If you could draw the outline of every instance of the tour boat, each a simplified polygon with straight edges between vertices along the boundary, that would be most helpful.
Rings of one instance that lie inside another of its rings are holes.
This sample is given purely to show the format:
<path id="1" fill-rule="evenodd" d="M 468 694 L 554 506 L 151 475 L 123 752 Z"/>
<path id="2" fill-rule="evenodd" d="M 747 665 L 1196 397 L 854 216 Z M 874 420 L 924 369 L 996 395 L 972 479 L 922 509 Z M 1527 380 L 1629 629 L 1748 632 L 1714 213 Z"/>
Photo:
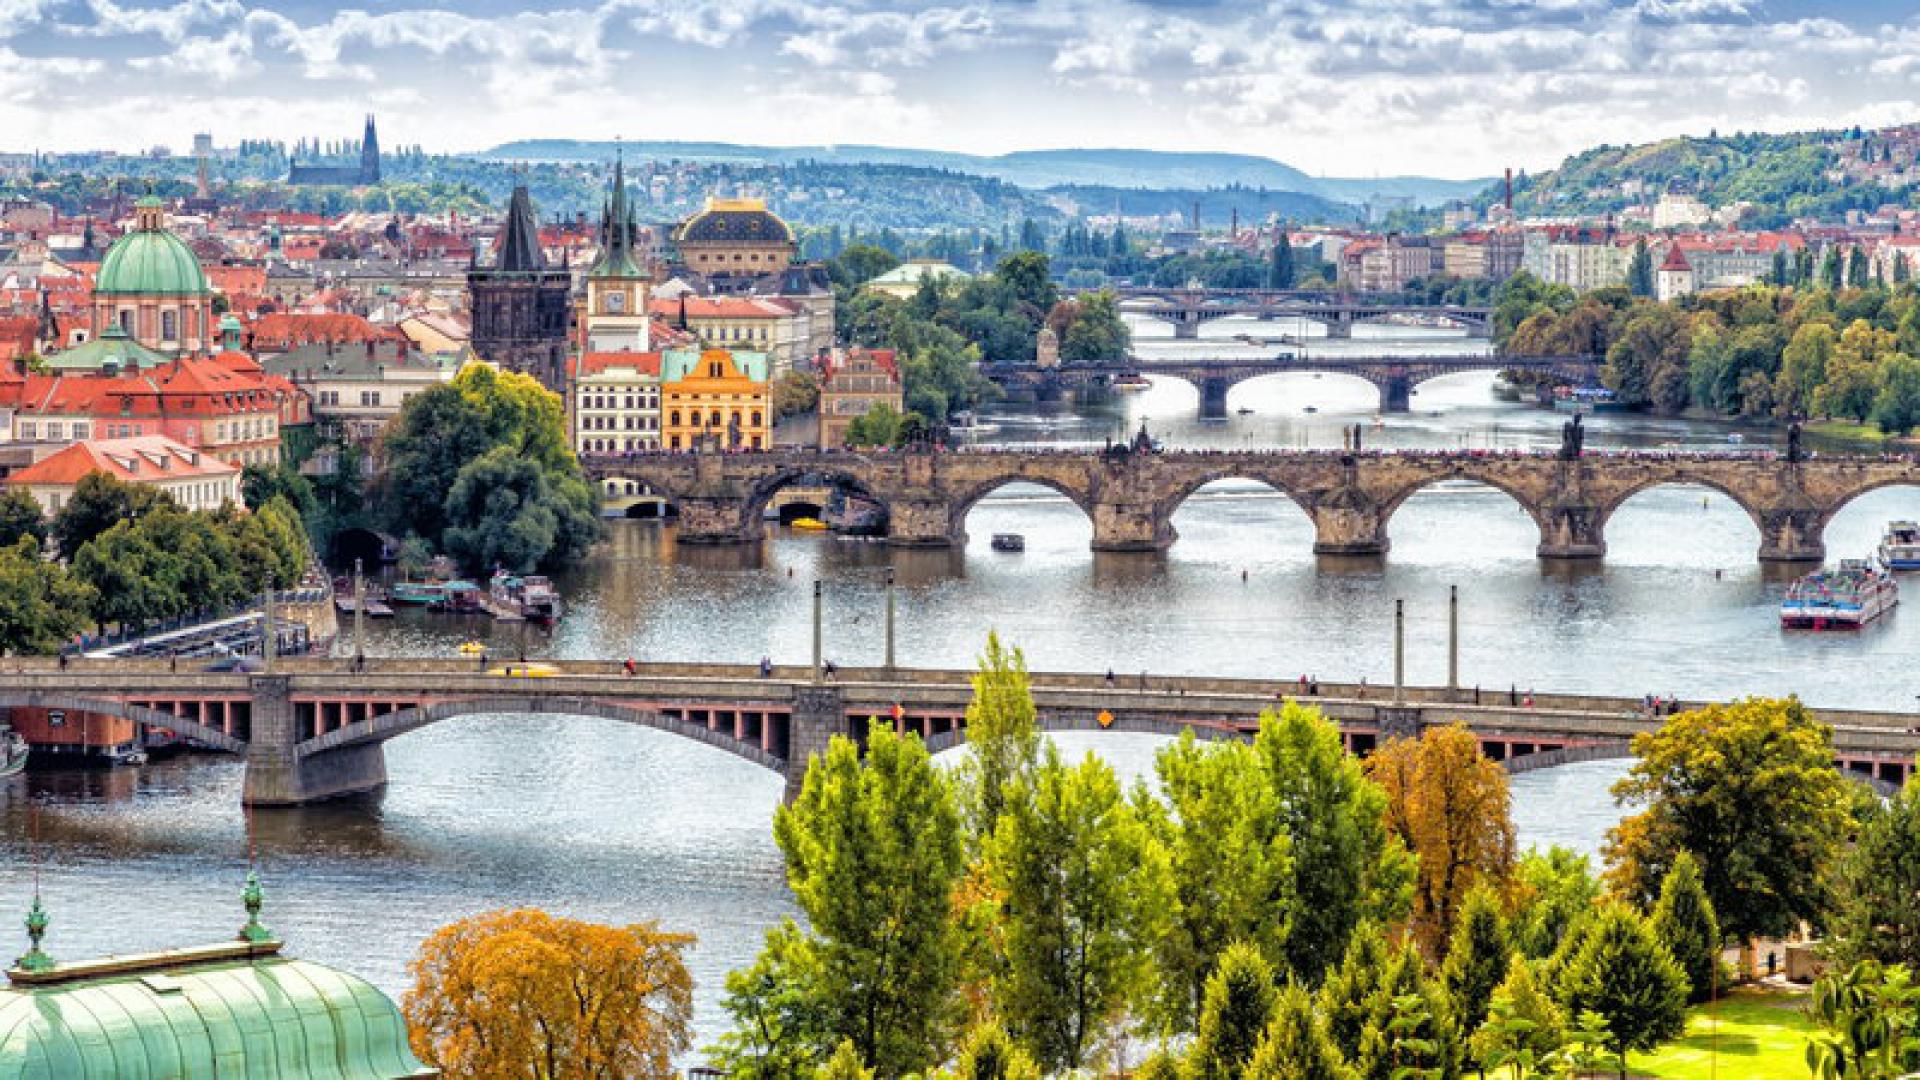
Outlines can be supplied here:
<path id="1" fill-rule="evenodd" d="M 18 774 L 24 770 L 31 749 L 23 736 L 7 727 L 0 727 L 0 779 Z"/>
<path id="2" fill-rule="evenodd" d="M 1025 543 L 1023 535 L 1015 533 L 999 533 L 992 535 L 991 546 L 993 550 L 1004 552 L 1019 552 L 1024 551 Z"/>
<path id="3" fill-rule="evenodd" d="M 1112 388 L 1117 391 L 1127 392 L 1144 391 L 1151 387 L 1151 381 L 1143 376 L 1134 374 L 1117 377 L 1112 382 Z"/>
<path id="4" fill-rule="evenodd" d="M 481 595 L 484 591 L 477 583 L 465 580 L 453 580 L 440 585 L 439 597 L 429 602 L 432 610 L 459 614 L 477 612 L 483 610 Z"/>
<path id="5" fill-rule="evenodd" d="M 1855 630 L 1888 612 L 1898 604 L 1898 585 L 1892 574 L 1864 559 L 1849 559 L 1841 562 L 1837 570 L 1818 570 L 1797 580 L 1788 588 L 1781 605 L 1781 626 L 1788 629 Z"/>
<path id="6" fill-rule="evenodd" d="M 1895 521 L 1888 524 L 1878 551 L 1882 563 L 1892 570 L 1920 570 L 1920 525 L 1910 521 Z"/>
<path id="7" fill-rule="evenodd" d="M 493 607 L 538 623 L 549 624 L 557 620 L 560 604 L 557 592 L 548 578 L 540 575 L 517 575 L 501 570 L 496 572 L 490 583 L 489 592 Z"/>
<path id="8" fill-rule="evenodd" d="M 445 597 L 446 587 L 444 583 L 428 582 L 402 581 L 394 584 L 389 591 L 389 599 L 395 603 L 413 605 L 432 605 Z"/>

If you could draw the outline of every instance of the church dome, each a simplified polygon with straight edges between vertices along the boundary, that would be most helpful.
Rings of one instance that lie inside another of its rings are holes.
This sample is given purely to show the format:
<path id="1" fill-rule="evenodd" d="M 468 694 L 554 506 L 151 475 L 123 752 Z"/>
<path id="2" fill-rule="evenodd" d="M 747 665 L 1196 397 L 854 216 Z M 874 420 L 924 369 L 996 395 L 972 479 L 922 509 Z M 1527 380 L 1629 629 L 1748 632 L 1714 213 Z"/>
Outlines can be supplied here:
<path id="1" fill-rule="evenodd" d="M 795 239 L 791 228 L 779 217 L 766 209 L 764 202 L 758 199 L 711 199 L 705 209 L 688 220 L 679 230 L 678 241 L 683 244 L 793 244 Z"/>
<path id="2" fill-rule="evenodd" d="M 199 296 L 210 293 L 208 282 L 193 251 L 180 239 L 164 227 L 160 201 L 150 196 L 136 202 L 136 228 L 115 242 L 105 256 L 96 277 L 94 292 L 99 295 Z"/>

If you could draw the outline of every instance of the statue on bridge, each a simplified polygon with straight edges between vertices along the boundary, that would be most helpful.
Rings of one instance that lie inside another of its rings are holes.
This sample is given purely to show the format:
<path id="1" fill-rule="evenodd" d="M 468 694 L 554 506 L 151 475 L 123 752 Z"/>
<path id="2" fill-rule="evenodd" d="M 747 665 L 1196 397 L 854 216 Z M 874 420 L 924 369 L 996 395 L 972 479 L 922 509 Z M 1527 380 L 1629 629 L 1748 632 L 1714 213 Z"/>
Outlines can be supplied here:
<path id="1" fill-rule="evenodd" d="M 1558 456 L 1562 460 L 1576 460 L 1582 456 L 1584 445 L 1584 428 L 1581 414 L 1575 413 L 1571 420 L 1562 425 L 1562 441 Z"/>
<path id="2" fill-rule="evenodd" d="M 1787 432 L 1786 461 L 1790 464 L 1796 464 L 1805 460 L 1805 454 L 1802 445 L 1803 427 L 1797 418 L 1789 424 Z"/>

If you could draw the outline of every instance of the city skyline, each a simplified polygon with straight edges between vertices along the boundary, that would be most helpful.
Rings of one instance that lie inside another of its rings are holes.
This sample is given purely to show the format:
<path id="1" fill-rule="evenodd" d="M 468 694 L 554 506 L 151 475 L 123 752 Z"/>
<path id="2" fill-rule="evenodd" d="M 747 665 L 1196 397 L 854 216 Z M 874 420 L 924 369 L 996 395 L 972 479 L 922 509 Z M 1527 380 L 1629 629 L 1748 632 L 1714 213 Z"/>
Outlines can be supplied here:
<path id="1" fill-rule="evenodd" d="M 1920 16 L 1888 4 L 1830 5 L 1742 0 L 1317 2 L 1277 9 L 1193 0 L 1116 4 L 1053 0 L 1025 4 L 694 2 L 669 6 L 643 0 L 557 5 L 485 0 L 453 13 L 387 0 L 345 12 L 304 0 L 190 0 L 158 6 L 95 0 L 0 0 L 0 127 L 10 150 L 186 148 L 193 132 L 210 129 L 224 145 L 249 137 L 330 136 L 355 129 L 365 111 L 381 114 L 383 141 L 459 153 L 525 137 L 704 140 L 785 145 L 867 143 L 986 153 L 1067 146 L 1256 153 L 1319 175 L 1491 176 L 1507 165 L 1538 171 L 1583 148 L 1680 134 L 1894 124 L 1920 114 Z"/>

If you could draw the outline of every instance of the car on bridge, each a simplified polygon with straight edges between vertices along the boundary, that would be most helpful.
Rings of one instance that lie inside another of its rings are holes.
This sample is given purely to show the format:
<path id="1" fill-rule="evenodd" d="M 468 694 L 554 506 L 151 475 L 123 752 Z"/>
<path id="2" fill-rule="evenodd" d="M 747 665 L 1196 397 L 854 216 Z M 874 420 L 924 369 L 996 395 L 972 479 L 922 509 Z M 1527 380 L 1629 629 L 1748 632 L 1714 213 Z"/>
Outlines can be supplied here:
<path id="1" fill-rule="evenodd" d="M 550 664 L 534 662 L 523 662 L 503 665 L 489 670 L 488 674 L 496 676 L 522 678 L 548 678 L 562 674 L 560 669 Z"/>

